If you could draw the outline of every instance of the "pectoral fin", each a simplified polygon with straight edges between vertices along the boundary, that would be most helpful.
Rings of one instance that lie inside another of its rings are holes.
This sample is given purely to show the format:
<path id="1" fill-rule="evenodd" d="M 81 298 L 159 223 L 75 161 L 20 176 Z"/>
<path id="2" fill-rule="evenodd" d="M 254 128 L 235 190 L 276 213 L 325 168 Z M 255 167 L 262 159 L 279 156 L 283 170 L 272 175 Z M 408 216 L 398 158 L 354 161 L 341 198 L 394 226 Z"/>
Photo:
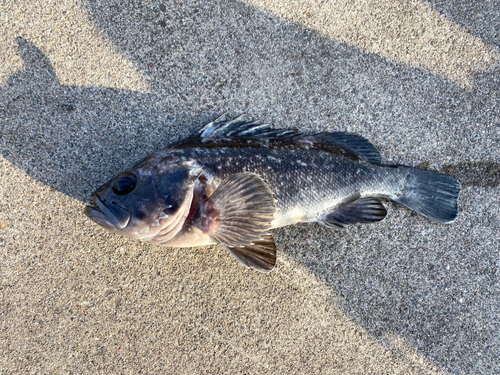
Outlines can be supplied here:
<path id="1" fill-rule="evenodd" d="M 341 207 L 331 212 L 322 215 L 318 220 L 319 223 L 329 228 L 342 228 L 347 225 L 363 223 L 371 223 L 381 221 L 386 217 L 387 211 L 383 204 L 377 198 L 366 197 L 368 198 L 360 198 Z"/>
<path id="2" fill-rule="evenodd" d="M 276 261 L 276 247 L 272 237 L 268 231 L 271 227 L 271 222 L 274 218 L 275 206 L 272 192 L 260 176 L 252 173 L 241 173 L 233 176 L 221 184 L 206 202 L 207 219 L 206 231 L 213 240 L 225 248 L 243 264 L 249 267 L 262 272 L 269 272 L 274 268 Z"/>

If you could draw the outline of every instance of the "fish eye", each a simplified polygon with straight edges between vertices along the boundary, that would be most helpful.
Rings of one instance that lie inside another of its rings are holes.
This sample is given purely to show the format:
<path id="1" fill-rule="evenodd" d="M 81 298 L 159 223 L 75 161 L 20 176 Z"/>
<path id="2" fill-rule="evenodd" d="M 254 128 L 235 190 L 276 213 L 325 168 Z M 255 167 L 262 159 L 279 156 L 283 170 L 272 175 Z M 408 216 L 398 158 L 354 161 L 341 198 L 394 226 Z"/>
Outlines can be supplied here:
<path id="1" fill-rule="evenodd" d="M 120 195 L 125 195 L 131 192 L 135 189 L 137 180 L 136 176 L 130 173 L 125 173 L 121 175 L 115 180 L 115 181 L 112 187 L 113 190 L 115 194 Z"/>

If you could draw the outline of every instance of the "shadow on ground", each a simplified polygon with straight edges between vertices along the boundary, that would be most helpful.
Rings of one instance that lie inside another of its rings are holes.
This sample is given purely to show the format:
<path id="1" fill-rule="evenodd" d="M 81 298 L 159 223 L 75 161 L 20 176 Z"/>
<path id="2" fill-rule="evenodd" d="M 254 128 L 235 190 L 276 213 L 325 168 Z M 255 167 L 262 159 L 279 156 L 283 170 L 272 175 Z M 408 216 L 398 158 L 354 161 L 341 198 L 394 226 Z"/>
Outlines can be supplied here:
<path id="1" fill-rule="evenodd" d="M 224 6 L 182 5 L 170 8 L 165 5 L 127 5 L 113 8 L 89 1 L 88 6 L 95 22 L 122 52 L 152 80 L 153 92 L 149 94 L 97 87 L 75 87 L 59 85 L 55 70 L 37 47 L 19 38 L 19 50 L 27 69 L 10 77 L 0 91 L 1 151 L 3 156 L 30 176 L 73 198 L 86 202 L 95 187 L 164 145 L 186 136 L 208 120 L 229 109 L 236 113 L 245 112 L 275 121 L 280 128 L 290 125 L 307 131 L 344 129 L 365 135 L 395 162 L 414 165 L 423 164 L 456 176 L 469 187 L 497 187 L 500 181 L 498 162 L 489 158 L 500 140 L 498 133 L 500 118 L 497 71 L 477 78 L 477 89 L 467 91 L 440 77 L 418 69 L 405 67 L 339 44 L 265 14 L 238 2 L 226 1 Z M 454 228 L 432 224 L 393 204 L 388 204 L 393 218 L 376 227 L 354 227 L 345 232 L 331 232 L 316 226 L 301 226 L 277 231 L 277 243 L 333 289 L 345 313 L 382 342 L 390 333 L 403 337 L 424 356 L 451 373 L 475 371 L 494 372 L 491 364 L 481 358 L 494 358 L 497 348 L 494 336 L 499 327 L 489 308 L 498 276 L 494 245 L 481 244 L 481 233 L 474 233 L 452 243 L 448 234 Z M 462 209 L 471 222 L 485 227 L 498 225 L 493 217 L 471 218 L 474 207 L 470 198 Z"/>
<path id="2" fill-rule="evenodd" d="M 479 37 L 486 42 L 494 45 L 500 48 L 500 19 L 498 16 L 498 3 L 492 2 L 479 3 L 475 2 L 466 2 L 458 0 L 446 1 L 448 0 L 431 0 L 426 2 L 436 9 L 445 17 L 452 20 L 469 32 Z"/>

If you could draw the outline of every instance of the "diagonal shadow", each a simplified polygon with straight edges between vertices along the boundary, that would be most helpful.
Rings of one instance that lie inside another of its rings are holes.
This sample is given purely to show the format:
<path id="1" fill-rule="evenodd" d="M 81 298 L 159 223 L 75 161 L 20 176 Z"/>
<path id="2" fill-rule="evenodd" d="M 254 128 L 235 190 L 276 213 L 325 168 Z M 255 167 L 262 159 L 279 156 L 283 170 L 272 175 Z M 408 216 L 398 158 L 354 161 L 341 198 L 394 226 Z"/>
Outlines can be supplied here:
<path id="1" fill-rule="evenodd" d="M 426 2 L 437 10 L 445 17 L 452 20 L 471 33 L 478 36 L 484 41 L 500 48 L 500 19 L 498 16 L 498 2 L 465 2 L 457 0 L 431 0 Z"/>
<path id="2" fill-rule="evenodd" d="M 269 11 L 292 22 L 302 25 L 327 37 L 406 65 L 417 66 L 442 75 L 464 86 L 470 86 L 473 82 L 473 77 L 477 72 L 488 71 L 498 65 L 500 58 L 498 51 L 494 48 L 441 15 L 431 6 L 423 1 L 416 0 L 412 1 L 400 0 L 396 2 L 383 0 L 351 1 L 313 1 L 295 0 L 284 3 L 278 0 L 245 0 L 261 9 Z M 483 4 L 476 6 L 477 10 L 487 8 Z M 475 24 L 481 24 L 477 18 Z"/>
<path id="3" fill-rule="evenodd" d="M 27 68 L 22 72 L 12 75 L 5 84 L 0 95 L 2 106 L 2 155 L 34 178 L 76 199 L 88 201 L 90 193 L 99 182 L 116 173 L 116 169 L 123 169 L 171 141 L 170 132 L 179 122 L 166 108 L 156 108 L 155 104 L 145 111 L 142 103 L 159 100 L 154 95 L 131 91 L 94 87 L 89 88 L 61 85 L 50 62 L 37 47 L 22 38 L 17 38 L 19 50 Z M 193 118 L 187 118 L 187 122 L 198 122 Z M 113 112 L 109 117 L 101 114 Z M 132 123 L 133 127 L 123 126 Z"/>
<path id="4" fill-rule="evenodd" d="M 499 115 L 496 72 L 478 76 L 478 91 L 465 91 L 445 80 L 421 70 L 398 65 L 331 41 L 294 25 L 290 25 L 238 2 L 227 1 L 218 8 L 212 4 L 185 4 L 170 8 L 165 5 L 133 4 L 113 7 L 90 0 L 87 5 L 95 22 L 122 52 L 151 78 L 155 90 L 151 94 L 95 87 L 87 88 L 60 85 L 51 64 L 35 46 L 22 39 L 17 40 L 27 70 L 11 76 L 0 92 L 2 128 L 0 145 L 3 156 L 32 177 L 84 203 L 95 187 L 163 145 L 186 135 L 227 108 L 261 115 L 271 112 L 278 122 L 295 119 L 291 125 L 309 131 L 324 128 L 326 122 L 334 124 L 331 128 L 355 131 L 373 139 L 383 152 L 403 163 L 426 163 L 435 168 L 428 160 L 457 160 L 442 168 L 473 186 L 497 187 L 499 165 L 495 160 L 472 164 L 466 160 L 489 160 L 493 146 L 498 140 Z M 399 335 L 442 368 L 451 372 L 472 371 L 483 357 L 495 357 L 494 331 L 483 331 L 490 324 L 487 305 L 495 303 L 493 295 L 486 295 L 475 325 L 467 325 L 466 315 L 473 307 L 450 303 L 453 291 L 481 284 L 484 288 L 493 287 L 496 279 L 495 255 L 490 248 L 471 243 L 462 244 L 458 255 L 467 259 L 469 247 L 474 246 L 484 261 L 477 272 L 464 273 L 458 268 L 445 276 L 437 263 L 455 257 L 456 246 L 450 243 L 431 244 L 418 234 L 430 226 L 426 221 L 415 221 L 409 213 L 391 206 L 396 218 L 402 221 L 414 220 L 402 235 L 395 235 L 389 221 L 378 227 L 356 227 L 345 233 L 329 232 L 315 226 L 288 228 L 277 232 L 277 242 L 338 294 L 342 309 L 374 336 L 382 340 L 389 332 Z M 359 263 L 355 249 L 378 249 L 365 255 L 363 268 L 355 268 Z M 449 228 L 432 226 L 438 239 Z M 377 230 L 388 232 L 385 241 L 376 235 Z M 388 269 L 385 275 L 374 274 L 371 269 Z M 307 254 L 317 257 L 315 263 L 308 260 Z M 471 120 L 478 124 L 474 129 L 468 126 Z M 435 249 L 434 256 L 423 250 Z M 425 147 L 431 140 L 435 146 Z"/>

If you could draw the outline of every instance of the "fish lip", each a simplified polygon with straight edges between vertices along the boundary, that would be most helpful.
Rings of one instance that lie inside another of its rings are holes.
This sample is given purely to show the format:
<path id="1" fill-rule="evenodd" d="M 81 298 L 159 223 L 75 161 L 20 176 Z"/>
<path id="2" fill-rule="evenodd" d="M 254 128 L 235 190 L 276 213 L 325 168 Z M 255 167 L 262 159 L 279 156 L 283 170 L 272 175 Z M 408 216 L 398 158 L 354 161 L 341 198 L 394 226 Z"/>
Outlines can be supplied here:
<path id="1" fill-rule="evenodd" d="M 101 199 L 97 193 L 92 194 L 92 199 L 96 206 L 86 206 L 84 212 L 88 217 L 98 224 L 108 229 L 113 230 L 120 230 L 125 228 L 129 224 L 131 217 L 131 213 L 127 210 L 114 202 L 110 202 L 114 207 L 115 211 L 119 213 L 121 217 L 119 219 L 117 216 Z"/>
<path id="2" fill-rule="evenodd" d="M 88 217 L 93 221 L 103 227 L 109 230 L 115 230 L 115 227 L 113 223 L 98 207 L 92 206 L 86 206 L 84 210 L 85 215 Z"/>

